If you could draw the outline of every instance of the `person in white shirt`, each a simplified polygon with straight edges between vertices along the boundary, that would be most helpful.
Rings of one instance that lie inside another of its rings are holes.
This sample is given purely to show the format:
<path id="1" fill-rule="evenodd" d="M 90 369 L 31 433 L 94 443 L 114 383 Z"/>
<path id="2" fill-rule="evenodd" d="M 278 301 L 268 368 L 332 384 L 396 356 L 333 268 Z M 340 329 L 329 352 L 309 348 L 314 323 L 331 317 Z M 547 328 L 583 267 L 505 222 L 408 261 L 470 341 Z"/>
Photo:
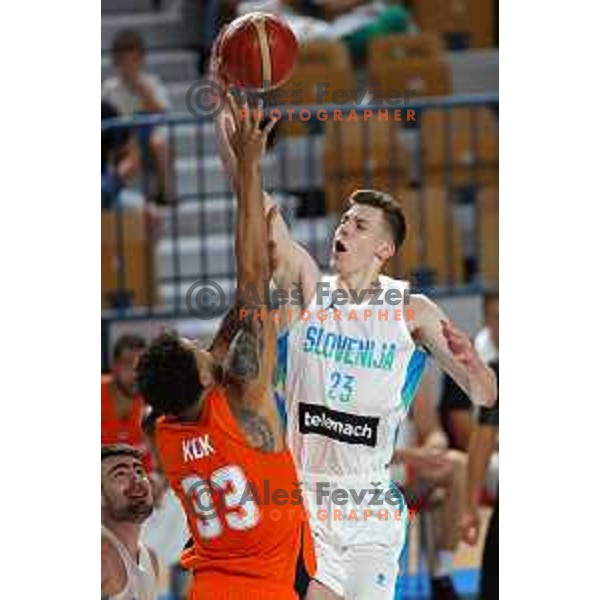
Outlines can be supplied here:
<path id="1" fill-rule="evenodd" d="M 140 542 L 142 524 L 153 512 L 153 500 L 150 482 L 142 464 L 140 451 L 132 446 L 121 444 L 101 446 L 101 595 L 104 600 L 158 600 L 158 564 L 155 554 L 147 547 Z"/>
<path id="2" fill-rule="evenodd" d="M 102 99 L 109 102 L 121 114 L 125 116 L 148 113 L 153 114 L 166 112 L 169 108 L 169 100 L 166 88 L 157 76 L 145 72 L 144 68 L 146 52 L 144 43 L 140 34 L 133 30 L 124 30 L 116 35 L 112 45 L 112 55 L 115 75 L 106 79 L 102 87 Z M 143 154 L 148 154 L 155 164 L 158 183 L 157 198 L 168 202 L 171 198 L 171 158 L 165 127 L 140 127 L 135 130 Z"/>

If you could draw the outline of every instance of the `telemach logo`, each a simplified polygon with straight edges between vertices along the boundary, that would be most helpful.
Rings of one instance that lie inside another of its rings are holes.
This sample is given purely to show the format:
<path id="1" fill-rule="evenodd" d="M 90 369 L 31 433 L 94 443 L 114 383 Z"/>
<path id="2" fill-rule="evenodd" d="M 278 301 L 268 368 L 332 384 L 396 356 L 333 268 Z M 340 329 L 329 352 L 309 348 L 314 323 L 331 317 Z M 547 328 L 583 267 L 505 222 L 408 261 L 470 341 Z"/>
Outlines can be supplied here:
<path id="1" fill-rule="evenodd" d="M 316 434 L 351 444 L 359 444 L 373 447 L 377 446 L 377 436 L 379 421 L 379 417 L 372 417 L 352 414 L 334 410 L 326 407 L 300 402 L 299 407 L 299 424 L 300 432 L 304 434 Z"/>

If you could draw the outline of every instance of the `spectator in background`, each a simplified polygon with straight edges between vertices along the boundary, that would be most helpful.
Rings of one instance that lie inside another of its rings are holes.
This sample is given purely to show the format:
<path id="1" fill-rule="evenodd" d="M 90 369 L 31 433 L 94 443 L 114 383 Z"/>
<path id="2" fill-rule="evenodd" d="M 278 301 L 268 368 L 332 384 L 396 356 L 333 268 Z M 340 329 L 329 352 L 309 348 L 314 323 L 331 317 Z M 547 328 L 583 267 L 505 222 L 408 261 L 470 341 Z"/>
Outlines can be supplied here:
<path id="1" fill-rule="evenodd" d="M 468 450 L 470 436 L 474 426 L 473 407 L 467 396 L 462 391 L 449 377 L 445 376 L 443 381 L 442 396 L 440 403 L 440 417 L 445 430 L 449 438 L 451 447 L 464 451 Z M 499 300 L 497 292 L 488 292 L 484 297 L 484 328 L 475 336 L 474 345 L 479 355 L 486 363 L 497 362 L 499 355 Z"/>
<path id="2" fill-rule="evenodd" d="M 490 460 L 498 444 L 499 416 L 499 399 L 493 408 L 481 408 L 478 417 L 477 424 L 474 428 L 469 446 L 466 503 L 466 509 L 462 520 L 463 538 L 469 544 L 475 544 L 479 538 L 480 528 L 479 498 Z M 484 548 L 482 563 L 482 572 L 480 581 L 479 600 L 498 600 L 499 596 L 499 495 L 497 492 L 494 508 L 487 531 Z M 499 379 L 499 367 L 498 362 L 493 362 L 489 365 L 494 369 Z"/>
<path id="3" fill-rule="evenodd" d="M 427 523 L 429 532 L 427 553 L 430 558 L 431 590 L 433 600 L 459 600 L 451 578 L 453 570 L 453 557 L 460 539 L 460 521 L 464 508 L 464 497 L 466 482 L 466 454 L 448 448 L 448 441 L 439 421 L 429 393 L 421 387 L 416 395 L 411 411 L 410 425 L 401 423 L 392 465 L 392 475 L 399 483 L 409 506 L 424 513 L 422 518 L 431 520 Z M 410 426 L 416 435 L 410 435 Z M 416 437 L 416 443 L 411 439 Z"/>
<path id="4" fill-rule="evenodd" d="M 111 364 L 111 374 L 101 376 L 101 441 L 102 445 L 124 443 L 136 447 L 142 452 L 143 463 L 149 474 L 152 470 L 153 462 L 142 428 L 142 421 L 145 411 L 145 406 L 141 397 L 137 392 L 135 368 L 138 360 L 146 347 L 146 342 L 142 337 L 135 335 L 123 335 L 117 341 L 114 347 Z"/>
<path id="5" fill-rule="evenodd" d="M 464 452 L 468 452 L 471 435 L 476 422 L 473 406 L 464 392 L 448 377 L 444 375 L 441 400 L 439 408 L 441 422 L 450 442 L 450 447 Z M 491 365 L 498 365 L 499 359 L 499 297 L 497 291 L 490 291 L 484 295 L 484 328 L 475 336 L 474 345 L 476 350 L 483 361 Z M 499 476 L 499 456 L 497 450 L 492 456 L 489 464 L 484 489 L 487 497 L 491 502 L 496 495 Z"/>
<path id="6" fill-rule="evenodd" d="M 444 383 L 440 409 L 443 422 L 454 447 L 468 450 L 468 478 L 466 498 L 466 510 L 463 520 L 463 539 L 471 544 L 475 544 L 479 535 L 480 526 L 479 507 L 482 491 L 491 499 L 495 498 L 494 509 L 487 533 L 482 564 L 482 576 L 480 586 L 480 600 L 498 599 L 498 527 L 499 519 L 498 496 L 499 462 L 498 442 L 499 400 L 492 409 L 481 409 L 476 416 L 467 396 L 447 378 Z M 499 297 L 496 291 L 486 293 L 484 297 L 484 327 L 476 336 L 474 344 L 479 356 L 499 375 Z"/>
<path id="7" fill-rule="evenodd" d="M 284 15 L 299 40 L 306 41 L 317 39 L 342 39 L 348 47 L 353 61 L 357 64 L 362 64 L 366 60 L 369 41 L 378 36 L 410 32 L 414 30 L 409 13 L 402 5 L 390 5 L 380 1 L 358 0 L 249 0 L 239 3 L 238 10 L 239 14 L 260 10 Z"/>
<path id="8" fill-rule="evenodd" d="M 117 200 L 120 191 L 133 180 L 139 171 L 140 162 L 138 149 L 130 128 L 120 128 L 103 130 L 101 140 L 101 152 L 102 202 L 102 209 L 112 208 Z M 118 117 L 120 113 L 108 102 L 102 100 L 101 117 L 102 121 Z"/>
<path id="9" fill-rule="evenodd" d="M 208 70 L 212 46 L 216 38 L 221 27 L 235 18 L 237 6 L 240 0 L 200 0 L 200 10 L 201 22 L 199 27 L 202 31 L 202 36 L 200 42 L 200 59 L 199 72 L 205 72 Z"/>
<path id="10" fill-rule="evenodd" d="M 155 552 L 140 541 L 140 534 L 143 523 L 153 511 L 153 501 L 150 482 L 140 460 L 140 455 L 137 449 L 128 445 L 120 444 L 101 447 L 101 592 L 102 598 L 150 600 L 156 600 L 158 596 L 158 563 Z"/>
<path id="11" fill-rule="evenodd" d="M 125 116 L 149 113 L 165 113 L 169 107 L 168 95 L 165 87 L 159 78 L 144 71 L 146 51 L 141 35 L 133 30 L 124 30 L 116 35 L 112 45 L 112 56 L 116 74 L 105 81 L 102 87 L 102 98 L 116 108 L 118 112 Z M 135 129 L 137 139 L 144 158 L 150 158 L 155 165 L 158 187 L 155 198 L 158 203 L 164 203 L 172 199 L 171 186 L 171 158 L 164 128 L 146 126 Z"/>

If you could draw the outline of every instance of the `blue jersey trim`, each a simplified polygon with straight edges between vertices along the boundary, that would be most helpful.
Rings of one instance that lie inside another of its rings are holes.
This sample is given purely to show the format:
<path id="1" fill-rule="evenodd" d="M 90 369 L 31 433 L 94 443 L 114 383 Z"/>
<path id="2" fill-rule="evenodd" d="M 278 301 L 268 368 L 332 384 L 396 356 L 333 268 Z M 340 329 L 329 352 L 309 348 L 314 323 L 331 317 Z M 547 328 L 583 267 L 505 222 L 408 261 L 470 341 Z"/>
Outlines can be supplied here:
<path id="1" fill-rule="evenodd" d="M 287 425 L 287 414 L 285 396 L 285 389 L 287 378 L 288 344 L 289 330 L 277 337 L 277 357 L 275 382 L 275 398 L 278 410 L 285 429 Z"/>
<path id="2" fill-rule="evenodd" d="M 427 353 L 423 350 L 416 348 L 411 357 L 408 365 L 404 384 L 401 393 L 401 402 L 406 414 L 409 411 L 415 396 L 423 375 L 427 361 Z"/>

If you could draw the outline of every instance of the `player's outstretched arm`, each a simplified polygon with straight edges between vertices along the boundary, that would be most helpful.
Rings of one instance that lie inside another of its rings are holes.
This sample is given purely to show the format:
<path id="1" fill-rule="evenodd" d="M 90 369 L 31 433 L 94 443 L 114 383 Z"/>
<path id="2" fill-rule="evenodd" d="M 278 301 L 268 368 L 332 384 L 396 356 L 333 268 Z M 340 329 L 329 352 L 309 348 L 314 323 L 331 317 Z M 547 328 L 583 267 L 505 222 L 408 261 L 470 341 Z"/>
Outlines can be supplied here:
<path id="1" fill-rule="evenodd" d="M 239 171 L 238 200 L 238 212 L 236 230 L 237 290 L 238 321 L 239 325 L 231 341 L 226 366 L 227 373 L 243 386 L 243 399 L 245 404 L 262 405 L 269 387 L 275 362 L 275 325 L 268 317 L 268 284 L 270 276 L 270 266 L 268 252 L 268 226 L 262 204 L 261 172 L 260 163 L 265 150 L 267 135 L 276 122 L 272 121 L 261 131 L 259 116 L 250 110 L 245 97 L 239 103 L 229 94 L 228 99 L 235 126 L 229 133 L 229 144 L 235 156 Z M 258 105 L 257 113 L 262 107 Z"/>
<path id="2" fill-rule="evenodd" d="M 266 214 L 272 214 L 272 225 L 269 230 L 271 245 L 269 251 L 274 266 L 272 276 L 273 281 L 278 289 L 287 290 L 290 296 L 295 287 L 299 287 L 302 295 L 302 306 L 308 303 L 315 292 L 316 284 L 321 276 L 320 271 L 315 261 L 301 245 L 294 241 L 288 227 L 275 202 L 267 193 L 263 192 L 263 209 Z M 217 146 L 219 155 L 229 178 L 234 193 L 239 196 L 240 190 L 240 165 L 236 153 L 232 147 L 230 140 L 237 127 L 237 121 L 229 105 L 215 119 Z"/>
<path id="3" fill-rule="evenodd" d="M 435 303 L 425 296 L 420 294 L 411 296 L 410 307 L 415 317 L 407 321 L 414 338 L 430 351 L 432 355 L 441 367 L 466 393 L 474 404 L 484 406 L 492 406 L 496 402 L 497 394 L 497 385 L 495 373 L 478 357 L 468 336 L 449 321 L 448 317 L 444 313 Z"/>
<path id="4" fill-rule="evenodd" d="M 262 103 L 255 109 L 251 110 L 244 95 L 239 103 L 229 93 L 228 100 L 235 125 L 228 135 L 228 141 L 236 160 L 239 180 L 237 185 L 238 209 L 236 232 L 237 286 L 243 297 L 247 296 L 247 291 L 256 292 L 250 295 L 261 305 L 265 305 L 268 300 L 265 293 L 265 284 L 269 279 L 268 233 L 267 222 L 262 203 L 262 187 L 260 162 L 264 153 L 268 134 L 277 121 L 272 120 L 261 131 L 259 114 L 262 110 Z"/>

